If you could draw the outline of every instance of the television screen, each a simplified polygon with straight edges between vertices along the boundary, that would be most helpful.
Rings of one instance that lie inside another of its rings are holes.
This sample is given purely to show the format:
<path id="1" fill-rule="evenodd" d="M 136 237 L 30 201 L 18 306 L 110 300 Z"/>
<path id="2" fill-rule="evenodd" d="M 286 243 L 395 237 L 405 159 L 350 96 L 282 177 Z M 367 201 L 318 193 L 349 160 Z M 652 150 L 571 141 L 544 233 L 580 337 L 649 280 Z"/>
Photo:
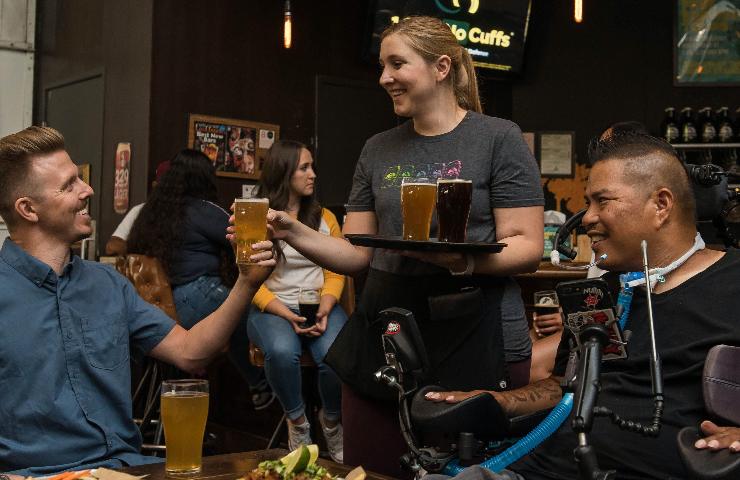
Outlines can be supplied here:
<path id="1" fill-rule="evenodd" d="M 521 71 L 530 10 L 531 0 L 375 0 L 371 5 L 370 27 L 372 30 L 366 51 L 369 61 L 376 61 L 379 54 L 381 33 L 387 26 L 403 17 L 414 15 L 425 15 L 438 17 L 448 24 L 461 45 L 465 46 L 472 56 L 475 66 L 510 73 L 517 73 Z"/>

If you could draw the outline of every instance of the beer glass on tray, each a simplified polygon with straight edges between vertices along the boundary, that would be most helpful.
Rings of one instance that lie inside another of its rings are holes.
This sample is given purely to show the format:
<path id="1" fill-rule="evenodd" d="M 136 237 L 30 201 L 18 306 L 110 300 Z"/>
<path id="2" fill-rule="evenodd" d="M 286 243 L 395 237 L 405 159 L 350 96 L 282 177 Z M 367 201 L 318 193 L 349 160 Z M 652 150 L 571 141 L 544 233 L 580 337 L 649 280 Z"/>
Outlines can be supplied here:
<path id="1" fill-rule="evenodd" d="M 436 203 L 438 222 L 438 235 L 439 241 L 444 242 L 464 243 L 466 239 L 466 232 L 472 199 L 472 181 L 460 179 L 446 179 L 440 178 L 437 182 L 437 198 Z"/>
<path id="2" fill-rule="evenodd" d="M 432 214 L 435 206 L 437 186 L 433 181 L 427 178 L 412 178 L 403 178 L 401 188 L 401 206 L 403 221 L 403 240 L 429 241 L 429 237 Z"/>
<path id="3" fill-rule="evenodd" d="M 240 265 L 253 265 L 249 258 L 255 252 L 250 245 L 265 240 L 267 233 L 267 224 L 266 217 L 269 206 L 269 200 L 266 198 L 237 198 L 234 202 L 235 223 L 237 251 L 236 252 L 236 262 Z"/>
<path id="4" fill-rule="evenodd" d="M 202 447 L 208 413 L 209 399 L 208 384 L 207 380 L 193 379 L 163 381 L 160 401 L 161 415 L 164 428 L 166 451 L 165 471 L 170 475 L 188 475 L 200 472 L 202 464 Z"/>

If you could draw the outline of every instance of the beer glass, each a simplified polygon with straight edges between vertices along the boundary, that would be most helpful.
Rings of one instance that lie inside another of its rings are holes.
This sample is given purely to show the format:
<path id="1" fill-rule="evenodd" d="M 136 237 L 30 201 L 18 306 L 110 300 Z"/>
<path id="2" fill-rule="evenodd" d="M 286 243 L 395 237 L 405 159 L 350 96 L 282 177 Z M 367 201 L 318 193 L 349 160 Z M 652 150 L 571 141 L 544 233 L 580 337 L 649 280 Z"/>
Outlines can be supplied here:
<path id="1" fill-rule="evenodd" d="M 316 316 L 320 303 L 320 291 L 316 289 L 307 289 L 301 288 L 299 291 L 299 309 L 300 315 L 306 318 L 306 321 L 300 326 L 303 328 L 307 328 L 316 324 Z"/>
<path id="2" fill-rule="evenodd" d="M 251 247 L 252 244 L 265 240 L 267 232 L 267 223 L 266 216 L 268 211 L 269 203 L 268 198 L 239 198 L 234 201 L 235 224 L 237 249 L 236 254 L 236 262 L 240 265 L 254 265 L 254 262 L 250 261 L 249 257 L 256 252 Z"/>
<path id="3" fill-rule="evenodd" d="M 539 291 L 534 293 L 534 304 L 536 315 L 545 315 L 559 312 L 559 301 L 555 290 L 546 290 L 544 291 Z"/>
<path id="4" fill-rule="evenodd" d="M 438 221 L 438 235 L 439 241 L 461 243 L 465 242 L 467 225 L 472 201 L 472 181 L 459 179 L 437 179 L 437 200 L 436 204 Z"/>
<path id="5" fill-rule="evenodd" d="M 403 222 L 403 240 L 410 240 L 429 241 L 430 225 L 436 197 L 436 184 L 426 178 L 403 178 L 401 188 L 401 202 Z"/>
<path id="6" fill-rule="evenodd" d="M 166 449 L 166 456 L 165 471 L 171 475 L 187 475 L 200 472 L 202 463 L 202 447 L 208 411 L 209 400 L 208 385 L 207 380 L 189 379 L 182 380 L 167 380 L 162 383 L 161 404 L 161 415 L 164 428 Z"/>

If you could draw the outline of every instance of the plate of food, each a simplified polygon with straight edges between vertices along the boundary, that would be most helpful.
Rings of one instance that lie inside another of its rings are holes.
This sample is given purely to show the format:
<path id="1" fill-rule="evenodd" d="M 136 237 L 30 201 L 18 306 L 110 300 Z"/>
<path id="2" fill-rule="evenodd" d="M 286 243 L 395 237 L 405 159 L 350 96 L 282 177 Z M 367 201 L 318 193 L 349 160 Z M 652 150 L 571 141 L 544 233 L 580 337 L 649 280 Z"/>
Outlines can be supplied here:
<path id="1" fill-rule="evenodd" d="M 266 460 L 259 463 L 258 467 L 254 469 L 238 480 L 365 480 L 366 475 L 362 467 L 358 467 L 351 471 L 344 477 L 335 476 L 326 468 L 318 464 L 319 449 L 317 445 L 313 444 L 308 446 L 304 445 L 277 460 Z"/>

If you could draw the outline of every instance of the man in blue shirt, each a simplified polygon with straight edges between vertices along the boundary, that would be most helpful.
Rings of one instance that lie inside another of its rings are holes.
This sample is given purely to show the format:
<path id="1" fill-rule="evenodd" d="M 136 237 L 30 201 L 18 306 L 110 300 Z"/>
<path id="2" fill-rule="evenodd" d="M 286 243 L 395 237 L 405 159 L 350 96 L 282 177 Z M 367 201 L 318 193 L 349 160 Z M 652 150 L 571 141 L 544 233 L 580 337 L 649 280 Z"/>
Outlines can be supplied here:
<path id="1" fill-rule="evenodd" d="M 244 268 L 224 305 L 189 330 L 182 329 L 161 311 L 139 297 L 131 284 L 111 268 L 98 263 L 84 261 L 70 253 L 70 245 L 92 234 L 88 202 L 94 191 L 78 177 L 77 168 L 64 149 L 64 139 L 56 130 L 46 127 L 32 127 L 0 139 L 0 212 L 11 234 L 0 249 L 0 432 L 0 470 L 23 475 L 38 475 L 93 466 L 117 467 L 158 461 L 139 454 L 141 439 L 132 417 L 129 356 L 130 347 L 189 372 L 200 370 L 225 346 L 253 296 L 274 265 L 269 240 L 255 245 L 261 251 L 252 257 L 263 267 Z"/>

